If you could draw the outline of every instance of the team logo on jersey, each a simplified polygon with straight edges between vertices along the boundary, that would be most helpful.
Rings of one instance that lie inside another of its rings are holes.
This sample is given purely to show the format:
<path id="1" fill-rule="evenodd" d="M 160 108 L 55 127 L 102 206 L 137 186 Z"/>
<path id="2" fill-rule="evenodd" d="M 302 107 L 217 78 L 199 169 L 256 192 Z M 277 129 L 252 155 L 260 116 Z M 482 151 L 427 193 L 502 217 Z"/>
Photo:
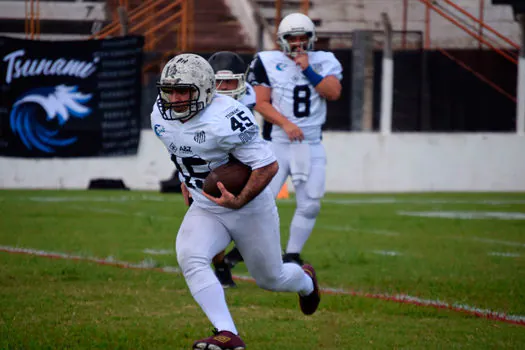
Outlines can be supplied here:
<path id="1" fill-rule="evenodd" d="M 192 151 L 191 146 L 181 146 L 180 145 L 179 152 L 184 153 L 192 153 Z"/>
<path id="2" fill-rule="evenodd" d="M 200 144 L 205 142 L 206 138 L 205 132 L 203 131 L 199 131 L 195 133 L 194 138 L 195 142 L 199 143 Z"/>
<path id="3" fill-rule="evenodd" d="M 314 63 L 313 65 L 312 63 L 313 70 L 317 72 L 320 72 L 322 69 L 322 63 Z"/>
<path id="4" fill-rule="evenodd" d="M 250 71 L 247 76 L 247 79 L 245 80 L 252 82 L 254 82 L 256 79 L 255 74 L 251 71 Z"/>
<path id="5" fill-rule="evenodd" d="M 250 128 L 244 131 L 237 135 L 243 144 L 247 143 L 254 139 L 254 138 L 257 134 L 257 132 L 256 128 Z"/>
<path id="6" fill-rule="evenodd" d="M 284 70 L 287 66 L 287 64 L 285 63 L 279 63 L 276 65 L 276 69 L 279 71 L 284 71 Z"/>
<path id="7" fill-rule="evenodd" d="M 165 133 L 165 129 L 164 126 L 163 126 L 159 124 L 155 124 L 154 126 L 154 130 L 155 134 L 159 137 L 164 133 Z"/>

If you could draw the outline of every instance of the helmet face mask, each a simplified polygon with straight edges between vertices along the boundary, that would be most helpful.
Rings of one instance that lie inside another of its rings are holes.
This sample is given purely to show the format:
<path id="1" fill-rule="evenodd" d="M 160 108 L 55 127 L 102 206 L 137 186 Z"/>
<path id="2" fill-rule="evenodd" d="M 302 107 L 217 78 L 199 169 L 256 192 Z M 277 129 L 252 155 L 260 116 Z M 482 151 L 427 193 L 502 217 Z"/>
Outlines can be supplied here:
<path id="1" fill-rule="evenodd" d="M 217 93 L 232 97 L 237 100 L 239 100 L 243 98 L 246 92 L 246 66 L 242 58 L 238 54 L 227 51 L 224 51 L 213 54 L 208 61 L 215 72 L 216 86 Z M 238 81 L 233 87 L 229 81 Z"/>
<path id="2" fill-rule="evenodd" d="M 283 42 L 281 46 L 287 55 L 294 57 L 296 56 L 298 52 L 302 52 L 311 51 L 313 48 L 313 43 L 310 43 L 311 33 L 300 32 L 296 34 L 287 34 L 283 36 L 282 40 Z"/>
<path id="3" fill-rule="evenodd" d="M 211 101 L 215 92 L 215 78 L 213 70 L 205 59 L 200 56 L 193 54 L 181 54 L 173 58 L 164 66 L 160 80 L 157 84 L 160 98 L 156 101 L 162 116 L 164 120 L 187 120 L 196 115 L 208 105 Z M 180 99 L 175 96 L 188 95 L 188 99 Z M 171 98 L 173 93 L 176 98 Z"/>
<path id="4" fill-rule="evenodd" d="M 234 74 L 230 71 L 218 71 L 215 76 L 216 80 L 216 87 L 217 93 L 229 96 L 237 100 L 243 99 L 241 98 L 246 94 L 245 74 Z M 236 81 L 234 87 L 229 87 L 233 84 L 229 81 Z"/>
<path id="5" fill-rule="evenodd" d="M 199 89 L 194 85 L 179 84 L 175 87 L 169 84 L 166 85 L 158 84 L 159 94 L 161 97 L 159 100 L 159 108 L 164 119 L 169 120 L 183 119 L 191 117 L 199 111 L 205 108 L 202 101 L 199 101 Z M 189 97 L 185 100 L 175 101 L 171 102 L 170 96 L 174 93 L 182 95 L 189 93 Z"/>
<path id="6" fill-rule="evenodd" d="M 283 18 L 283 19 L 279 25 L 277 35 L 277 41 L 283 53 L 291 57 L 295 57 L 299 48 L 303 51 L 312 51 L 314 48 L 314 44 L 317 39 L 315 31 L 315 25 L 308 16 L 300 13 L 293 13 Z M 299 36 L 306 36 L 301 42 L 294 41 L 290 43 L 289 39 Z"/>

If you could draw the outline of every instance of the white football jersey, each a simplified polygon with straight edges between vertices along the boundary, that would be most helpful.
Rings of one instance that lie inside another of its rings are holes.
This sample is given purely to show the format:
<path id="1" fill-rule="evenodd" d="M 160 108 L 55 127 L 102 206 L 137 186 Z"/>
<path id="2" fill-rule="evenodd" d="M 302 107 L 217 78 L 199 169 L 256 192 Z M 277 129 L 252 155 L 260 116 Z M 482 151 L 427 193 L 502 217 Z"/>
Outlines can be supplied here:
<path id="1" fill-rule="evenodd" d="M 246 82 L 245 84 L 246 88 L 246 90 L 245 94 L 241 100 L 239 101 L 251 110 L 255 107 L 256 101 L 256 96 L 255 92 L 253 88 L 250 84 Z"/>
<path id="2" fill-rule="evenodd" d="M 259 136 L 259 128 L 252 113 L 243 104 L 228 96 L 216 94 L 211 104 L 198 114 L 185 122 L 177 120 L 166 120 L 162 118 L 158 105 L 154 104 L 151 116 L 151 125 L 157 137 L 162 141 L 169 152 L 178 171 L 180 180 L 186 184 L 194 201 L 195 205 L 218 213 L 231 210 L 220 206 L 209 200 L 202 193 L 204 180 L 212 169 L 228 162 L 232 156 L 253 169 L 260 168 L 270 164 L 276 160 L 268 144 Z M 267 187 L 260 195 L 244 207 L 268 205 L 268 200 L 273 201 L 273 195 Z"/>
<path id="3" fill-rule="evenodd" d="M 304 75 L 300 67 L 280 50 L 259 52 L 251 64 L 247 79 L 250 84 L 271 87 L 271 98 L 272 104 L 280 113 L 302 129 L 306 142 L 315 143 L 321 141 L 321 128 L 326 120 L 326 99 L 319 94 Z M 308 55 L 310 65 L 319 74 L 324 77 L 332 75 L 341 80 L 342 76 L 342 67 L 340 63 L 331 52 L 319 51 L 310 51 Z M 285 132 L 274 124 L 269 135 L 272 141 L 289 143 L 289 139 Z"/>

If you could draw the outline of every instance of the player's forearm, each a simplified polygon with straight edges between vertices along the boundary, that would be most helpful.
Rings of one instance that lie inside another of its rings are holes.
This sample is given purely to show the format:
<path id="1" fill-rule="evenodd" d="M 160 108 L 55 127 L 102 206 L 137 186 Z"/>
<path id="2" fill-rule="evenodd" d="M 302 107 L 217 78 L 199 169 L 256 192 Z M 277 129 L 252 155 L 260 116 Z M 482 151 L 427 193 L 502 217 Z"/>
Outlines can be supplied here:
<path id="1" fill-rule="evenodd" d="M 340 96 L 342 88 L 340 82 L 336 77 L 332 76 L 328 76 L 323 78 L 319 84 L 315 88 L 318 93 L 323 97 L 330 101 L 338 100 Z"/>
<path id="2" fill-rule="evenodd" d="M 331 101 L 336 100 L 340 97 L 341 89 L 341 85 L 338 79 L 334 75 L 323 76 L 318 73 L 309 65 L 305 68 L 304 67 L 304 61 L 302 66 L 304 69 L 302 71 L 303 75 L 307 78 L 310 83 L 321 96 L 326 99 Z"/>
<path id="3" fill-rule="evenodd" d="M 262 192 L 268 185 L 277 172 L 278 170 L 278 164 L 275 160 L 274 162 L 264 167 L 253 170 L 247 184 L 246 185 L 241 192 L 237 197 L 240 203 L 241 203 L 241 207 L 248 203 Z"/>
<path id="4" fill-rule="evenodd" d="M 282 128 L 289 120 L 281 114 L 267 101 L 263 101 L 256 104 L 255 109 L 258 113 L 259 112 L 266 121 L 272 124 L 274 124 Z"/>

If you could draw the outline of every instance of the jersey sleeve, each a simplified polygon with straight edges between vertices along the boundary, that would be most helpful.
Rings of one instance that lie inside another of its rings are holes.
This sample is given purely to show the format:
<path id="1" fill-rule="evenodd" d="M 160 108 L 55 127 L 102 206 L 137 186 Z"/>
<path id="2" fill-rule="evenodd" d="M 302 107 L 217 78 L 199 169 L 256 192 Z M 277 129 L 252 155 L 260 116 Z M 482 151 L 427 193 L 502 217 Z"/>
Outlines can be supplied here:
<path id="1" fill-rule="evenodd" d="M 267 74 L 266 70 L 258 54 L 251 63 L 250 66 L 247 77 L 247 82 L 254 86 L 260 85 L 267 87 L 271 87 L 270 81 Z"/>
<path id="2" fill-rule="evenodd" d="M 240 161 L 254 169 L 260 168 L 273 163 L 276 159 L 267 142 L 261 138 L 258 125 L 253 115 L 248 108 L 240 104 L 231 110 L 227 115 L 227 119 L 222 126 L 219 137 L 219 145 L 227 152 L 231 154 Z"/>
<path id="3" fill-rule="evenodd" d="M 246 107 L 250 109 L 252 112 L 256 104 L 256 94 L 253 88 L 249 83 L 245 83 L 246 87 L 246 91 L 241 101 Z"/>
<path id="4" fill-rule="evenodd" d="M 154 104 L 153 105 L 152 111 L 150 115 L 151 126 L 152 128 L 155 132 L 157 136 L 159 136 L 157 130 L 156 131 L 157 127 L 156 126 L 159 121 L 162 121 L 162 118 L 161 113 L 158 106 L 158 96 Z"/>
<path id="5" fill-rule="evenodd" d="M 333 53 L 329 53 L 329 54 L 327 58 L 328 62 L 326 75 L 325 73 L 324 76 L 328 76 L 331 75 L 335 76 L 338 80 L 342 80 L 343 76 L 342 75 L 342 66 Z"/>

